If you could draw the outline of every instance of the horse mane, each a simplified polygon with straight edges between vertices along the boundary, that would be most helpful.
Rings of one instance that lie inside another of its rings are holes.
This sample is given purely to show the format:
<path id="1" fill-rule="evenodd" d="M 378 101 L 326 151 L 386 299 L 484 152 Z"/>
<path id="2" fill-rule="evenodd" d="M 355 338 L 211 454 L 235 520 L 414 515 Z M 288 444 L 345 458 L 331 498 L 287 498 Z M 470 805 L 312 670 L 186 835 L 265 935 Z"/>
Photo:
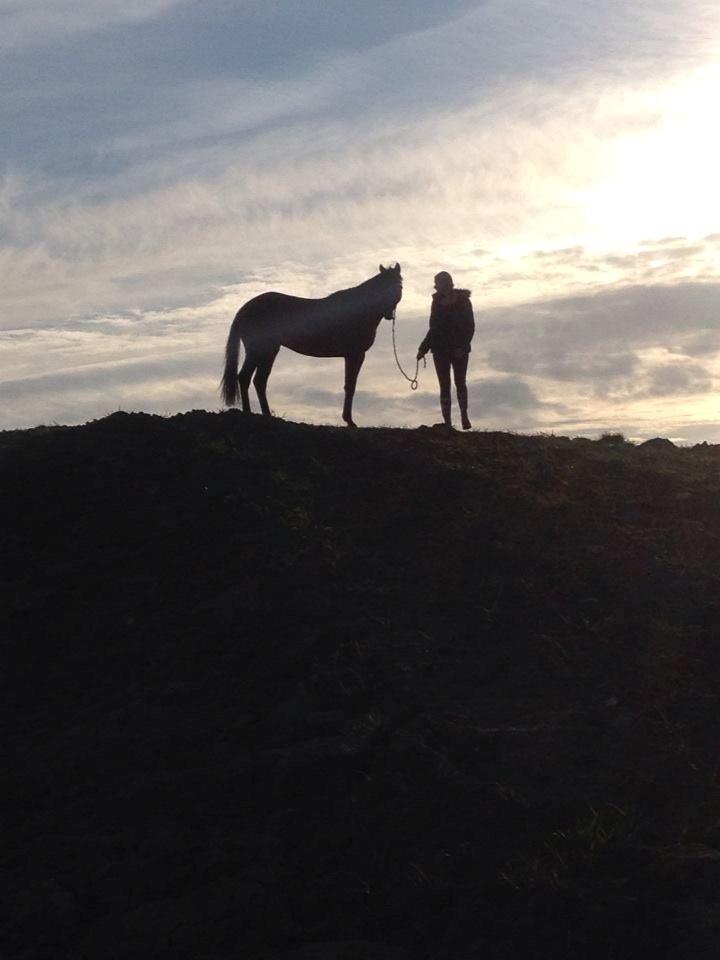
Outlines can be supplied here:
<path id="1" fill-rule="evenodd" d="M 367 287 L 376 284 L 379 279 L 385 276 L 384 274 L 378 273 L 356 285 L 351 287 L 335 291 L 327 296 L 325 299 L 328 299 L 350 295 Z"/>
<path id="2" fill-rule="evenodd" d="M 381 267 L 378 273 L 363 281 L 355 286 L 336 291 L 328 295 L 325 299 L 330 300 L 336 298 L 347 298 L 372 286 L 378 286 L 379 282 L 392 281 L 401 278 L 400 267 L 397 263 L 395 267 L 383 268 Z"/>

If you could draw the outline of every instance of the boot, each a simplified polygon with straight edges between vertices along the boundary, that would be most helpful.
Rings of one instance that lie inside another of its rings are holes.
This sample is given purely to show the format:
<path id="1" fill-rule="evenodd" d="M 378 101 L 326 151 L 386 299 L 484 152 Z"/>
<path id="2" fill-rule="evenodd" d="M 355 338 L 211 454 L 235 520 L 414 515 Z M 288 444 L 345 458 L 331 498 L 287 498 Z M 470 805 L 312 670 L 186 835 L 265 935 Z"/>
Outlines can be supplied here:
<path id="1" fill-rule="evenodd" d="M 456 387 L 457 393 L 458 403 L 461 415 L 461 422 L 463 430 L 469 430 L 472 426 L 467 413 L 468 398 L 467 387 L 465 386 Z"/>
<path id="2" fill-rule="evenodd" d="M 451 397 L 441 396 L 440 401 L 441 411 L 445 427 L 452 427 L 451 406 Z"/>

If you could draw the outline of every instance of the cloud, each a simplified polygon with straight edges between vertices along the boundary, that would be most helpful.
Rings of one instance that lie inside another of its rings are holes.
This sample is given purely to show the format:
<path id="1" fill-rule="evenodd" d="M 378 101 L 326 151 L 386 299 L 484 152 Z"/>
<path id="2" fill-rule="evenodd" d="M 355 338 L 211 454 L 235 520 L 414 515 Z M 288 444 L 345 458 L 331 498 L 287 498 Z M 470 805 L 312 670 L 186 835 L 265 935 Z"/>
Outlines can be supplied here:
<path id="1" fill-rule="evenodd" d="M 691 335 L 684 339 L 681 346 L 670 348 L 671 352 L 680 354 L 690 357 L 702 357 L 707 356 L 712 357 L 720 352 L 720 328 L 705 331 L 696 335 Z"/>
<path id="2" fill-rule="evenodd" d="M 50 200 L 51 184 L 16 177 L 6 185 L 6 229 L 11 242 L 2 250 L 8 307 L 3 322 L 12 325 L 72 314 L 180 304 L 193 295 L 210 296 L 213 285 L 238 280 L 238 273 L 274 266 L 277 284 L 290 263 L 304 265 L 307 280 L 322 282 L 326 270 L 328 289 L 349 284 L 360 257 L 408 260 L 416 270 L 437 271 L 439 252 L 474 270 L 481 280 L 523 299 L 520 283 L 536 284 L 539 268 L 527 272 L 480 263 L 475 254 L 479 210 L 483 239 L 497 245 L 531 230 L 551 230 L 560 175 L 568 170 L 567 140 L 584 100 L 536 116 L 532 122 L 522 117 L 523 96 L 516 94 L 439 118 L 400 123 L 379 118 L 371 131 L 342 120 L 306 120 L 301 126 L 264 131 L 233 147 L 215 146 L 209 175 L 200 176 L 204 154 L 194 156 L 193 176 L 179 176 L 185 160 L 152 161 L 152 179 L 162 174 L 163 184 L 149 186 L 141 169 L 109 179 L 100 195 L 95 185 Z M 630 269 L 633 259 L 596 261 L 567 251 L 553 258 L 558 288 L 573 270 Z M 579 226 L 580 210 L 564 215 L 566 226 Z M 266 103 L 281 112 L 292 109 L 293 100 L 273 104 L 271 96 Z M 533 141 L 526 154 L 517 147 L 528 135 Z M 593 132 L 586 130 L 589 159 L 592 154 Z M 546 259 L 544 282 L 550 279 Z"/>
<path id="3" fill-rule="evenodd" d="M 161 15 L 172 7 L 188 0 L 87 0 L 53 0 L 52 4 L 41 0 L 0 0 L 0 48 L 13 48 L 32 45 L 41 46 L 61 35 L 84 34 L 116 24 L 143 22 Z"/>
<path id="4" fill-rule="evenodd" d="M 535 409 L 542 405 L 532 388 L 524 381 L 512 378 L 486 379 L 471 383 L 470 388 L 473 397 L 480 405 L 484 411 L 513 411 L 520 410 L 525 411 Z"/>
<path id="5" fill-rule="evenodd" d="M 647 374 L 648 384 L 644 391 L 647 396 L 669 396 L 705 393 L 713 389 L 713 379 L 709 370 L 696 363 L 686 362 L 674 362 L 656 366 L 650 369 Z"/>
<path id="6" fill-rule="evenodd" d="M 545 300 L 487 310 L 480 313 L 481 335 L 489 346 L 489 353 L 501 364 L 512 364 L 514 370 L 522 369 L 529 372 L 542 368 L 554 357 L 558 360 L 575 355 L 581 360 L 578 367 L 581 374 L 585 367 L 582 356 L 595 355 L 591 375 L 605 376 L 633 369 L 628 353 L 641 347 L 659 345 L 672 350 L 681 350 L 686 342 L 692 347 L 700 334 L 708 347 L 720 325 L 720 282 L 681 282 L 672 285 L 652 286 L 639 285 L 593 291 L 588 294 Z M 495 342 L 506 343 L 510 338 L 520 347 L 512 352 L 494 349 Z"/>
<path id="7" fill-rule="evenodd" d="M 60 392 L 72 395 L 76 391 L 99 390 L 110 391 L 119 386 L 154 383 L 163 380 L 175 382 L 184 379 L 217 375 L 218 365 L 217 353 L 201 353 L 193 351 L 187 355 L 169 357 L 161 360 L 119 361 L 87 365 L 77 369 L 67 369 L 57 373 L 47 373 L 3 381 L 0 386 L 3 399 L 14 401 L 42 394 L 56 394 Z"/>
<path id="8" fill-rule="evenodd" d="M 634 419 L 636 426 L 653 408 L 655 401 L 695 398 L 687 409 L 693 409 L 704 396 L 711 402 L 720 370 L 720 283 L 683 283 L 665 287 L 627 287 L 479 312 L 476 317 L 479 343 L 483 345 L 489 374 L 497 371 L 525 378 L 536 387 L 548 413 L 553 403 L 575 410 L 579 422 L 591 423 L 598 410 L 606 410 L 612 416 Z M 657 409 L 655 416 L 663 419 L 681 410 Z M 703 357 L 703 365 L 693 357 Z"/>
<path id="9" fill-rule="evenodd" d="M 639 360 L 635 354 L 627 352 L 605 355 L 592 352 L 579 352 L 563 344 L 562 353 L 558 354 L 550 341 L 538 350 L 526 352 L 521 349 L 492 349 L 488 352 L 487 361 L 489 367 L 506 372 L 525 373 L 540 377 L 563 381 L 587 382 L 599 384 L 606 384 L 610 381 L 627 379 L 637 368 Z"/>

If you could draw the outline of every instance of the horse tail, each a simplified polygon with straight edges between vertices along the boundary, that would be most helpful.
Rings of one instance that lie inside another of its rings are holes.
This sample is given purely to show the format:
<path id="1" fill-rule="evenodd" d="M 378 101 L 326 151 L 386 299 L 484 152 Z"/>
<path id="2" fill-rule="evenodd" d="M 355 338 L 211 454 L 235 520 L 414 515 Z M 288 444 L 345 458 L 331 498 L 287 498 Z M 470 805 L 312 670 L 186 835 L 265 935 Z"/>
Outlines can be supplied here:
<path id="1" fill-rule="evenodd" d="M 225 350 L 225 366 L 220 388 L 224 403 L 228 406 L 236 404 L 238 399 L 239 387 L 237 374 L 238 370 L 241 334 L 241 321 L 242 307 L 236 315 L 231 326 Z"/>

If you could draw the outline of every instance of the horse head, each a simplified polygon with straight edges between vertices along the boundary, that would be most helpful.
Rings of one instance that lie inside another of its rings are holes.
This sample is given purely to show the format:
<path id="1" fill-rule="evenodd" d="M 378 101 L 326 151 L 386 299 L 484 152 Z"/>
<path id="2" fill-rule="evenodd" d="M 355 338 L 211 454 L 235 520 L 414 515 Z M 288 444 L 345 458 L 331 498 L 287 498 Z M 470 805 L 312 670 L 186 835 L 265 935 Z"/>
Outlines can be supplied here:
<path id="1" fill-rule="evenodd" d="M 383 296 L 383 317 L 386 319 L 393 319 L 396 307 L 402 296 L 402 278 L 400 264 L 396 262 L 395 266 L 385 267 L 381 264 L 379 267 L 379 275 L 382 280 L 387 292 L 387 301 L 385 298 L 385 290 Z"/>

